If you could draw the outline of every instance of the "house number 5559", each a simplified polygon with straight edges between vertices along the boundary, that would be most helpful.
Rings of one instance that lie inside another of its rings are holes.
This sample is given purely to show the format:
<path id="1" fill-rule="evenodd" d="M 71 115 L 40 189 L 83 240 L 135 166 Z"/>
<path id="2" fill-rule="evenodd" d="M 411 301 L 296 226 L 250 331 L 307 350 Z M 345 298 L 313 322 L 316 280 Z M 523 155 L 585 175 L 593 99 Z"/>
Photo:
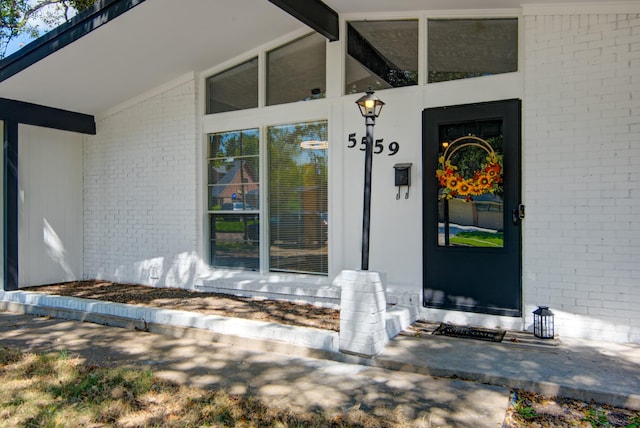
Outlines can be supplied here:
<path id="1" fill-rule="evenodd" d="M 386 149 L 383 143 L 383 139 L 378 139 L 374 141 L 373 153 L 380 154 Z M 392 156 L 396 154 L 399 150 L 399 145 L 396 141 L 389 143 L 387 148 L 389 152 L 387 156 Z M 354 148 L 357 146 L 356 133 L 350 133 L 348 137 L 349 143 L 347 147 L 350 148 Z M 366 150 L 366 138 L 367 137 L 363 136 L 361 141 L 359 150 L 364 151 Z"/>

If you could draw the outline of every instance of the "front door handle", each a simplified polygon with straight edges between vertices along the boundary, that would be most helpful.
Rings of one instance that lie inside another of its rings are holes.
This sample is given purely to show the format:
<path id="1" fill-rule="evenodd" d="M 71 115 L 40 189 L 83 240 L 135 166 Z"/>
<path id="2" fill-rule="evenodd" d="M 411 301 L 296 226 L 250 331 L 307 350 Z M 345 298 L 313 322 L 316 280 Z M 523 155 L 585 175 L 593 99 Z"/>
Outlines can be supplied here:
<path id="1" fill-rule="evenodd" d="M 512 221 L 514 225 L 518 225 L 525 217 L 525 205 L 523 204 L 519 204 L 516 208 L 512 210 Z"/>

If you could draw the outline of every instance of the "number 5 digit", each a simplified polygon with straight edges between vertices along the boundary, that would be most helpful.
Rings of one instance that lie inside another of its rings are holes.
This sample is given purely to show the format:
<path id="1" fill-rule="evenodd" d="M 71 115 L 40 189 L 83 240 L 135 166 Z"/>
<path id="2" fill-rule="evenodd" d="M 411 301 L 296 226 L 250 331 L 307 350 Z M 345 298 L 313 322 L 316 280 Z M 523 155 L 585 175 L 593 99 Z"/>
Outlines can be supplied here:
<path id="1" fill-rule="evenodd" d="M 363 136 L 361 142 L 361 146 L 360 151 L 366 151 L 367 145 L 367 140 L 366 136 Z"/>
<path id="2" fill-rule="evenodd" d="M 346 147 L 350 148 L 354 148 L 357 143 L 356 139 L 355 138 L 356 134 L 354 133 L 350 133 L 348 137 L 348 140 L 351 144 Z"/>
<path id="3" fill-rule="evenodd" d="M 374 153 L 377 154 L 379 154 L 383 152 L 384 148 L 383 144 L 383 139 L 379 139 L 375 141 L 375 147 L 376 149 Z"/>

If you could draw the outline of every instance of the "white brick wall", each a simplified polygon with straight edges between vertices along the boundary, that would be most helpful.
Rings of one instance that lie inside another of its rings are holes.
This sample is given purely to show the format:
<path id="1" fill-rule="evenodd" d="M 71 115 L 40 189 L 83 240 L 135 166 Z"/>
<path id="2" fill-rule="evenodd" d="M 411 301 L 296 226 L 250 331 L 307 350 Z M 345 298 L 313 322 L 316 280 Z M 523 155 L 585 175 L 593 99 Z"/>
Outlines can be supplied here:
<path id="1" fill-rule="evenodd" d="M 523 239 L 524 282 L 526 326 L 531 326 L 531 313 L 537 305 L 549 305 L 556 314 L 559 335 L 640 342 L 640 221 L 636 220 L 640 214 L 640 15 L 525 15 L 523 29 L 524 84 L 523 193 L 527 211 Z M 198 153 L 197 87 L 192 79 L 98 120 L 98 136 L 88 138 L 84 146 L 84 277 L 159 285 L 191 287 L 202 266 L 195 254 L 202 232 L 197 206 L 202 193 L 197 180 L 202 161 Z M 389 134 L 389 129 L 381 122 L 380 135 Z"/>
<path id="2" fill-rule="evenodd" d="M 536 304 L 548 305 L 555 311 L 559 334 L 622 341 L 640 342 L 640 210 L 640 15 L 595 15 L 524 16 L 525 53 L 524 152 L 523 165 L 525 202 L 528 210 L 524 231 L 524 287 L 528 324 Z"/>
<path id="3" fill-rule="evenodd" d="M 200 228 L 197 223 L 197 176 L 198 172 L 196 112 L 197 94 L 195 81 L 190 80 L 97 121 L 97 136 L 88 138 L 84 146 L 84 273 L 86 278 L 97 278 L 163 286 L 192 286 L 198 263 L 195 256 Z"/>

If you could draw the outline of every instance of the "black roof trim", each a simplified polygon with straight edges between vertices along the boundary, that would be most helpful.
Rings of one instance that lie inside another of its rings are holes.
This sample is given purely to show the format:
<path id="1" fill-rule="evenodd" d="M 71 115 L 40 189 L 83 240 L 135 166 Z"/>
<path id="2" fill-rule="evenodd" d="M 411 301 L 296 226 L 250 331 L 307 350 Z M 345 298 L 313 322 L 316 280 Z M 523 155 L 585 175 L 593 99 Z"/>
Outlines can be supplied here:
<path id="1" fill-rule="evenodd" d="M 80 133 L 94 135 L 96 134 L 95 116 L 50 107 L 14 100 L 4 98 L 0 98 L 0 119 L 9 123 L 13 122 Z"/>
<path id="2" fill-rule="evenodd" d="M 146 0 L 98 0 L 93 6 L 74 17 L 69 21 L 59 26 L 35 40 L 13 54 L 0 61 L 0 83 L 25 69 L 51 54 L 59 50 L 98 28 L 145 1 Z"/>
<path id="3" fill-rule="evenodd" d="M 268 0 L 273 4 L 279 7 L 294 17 L 324 36 L 330 41 L 335 41 L 339 40 L 339 18 L 336 12 L 320 0 Z"/>

